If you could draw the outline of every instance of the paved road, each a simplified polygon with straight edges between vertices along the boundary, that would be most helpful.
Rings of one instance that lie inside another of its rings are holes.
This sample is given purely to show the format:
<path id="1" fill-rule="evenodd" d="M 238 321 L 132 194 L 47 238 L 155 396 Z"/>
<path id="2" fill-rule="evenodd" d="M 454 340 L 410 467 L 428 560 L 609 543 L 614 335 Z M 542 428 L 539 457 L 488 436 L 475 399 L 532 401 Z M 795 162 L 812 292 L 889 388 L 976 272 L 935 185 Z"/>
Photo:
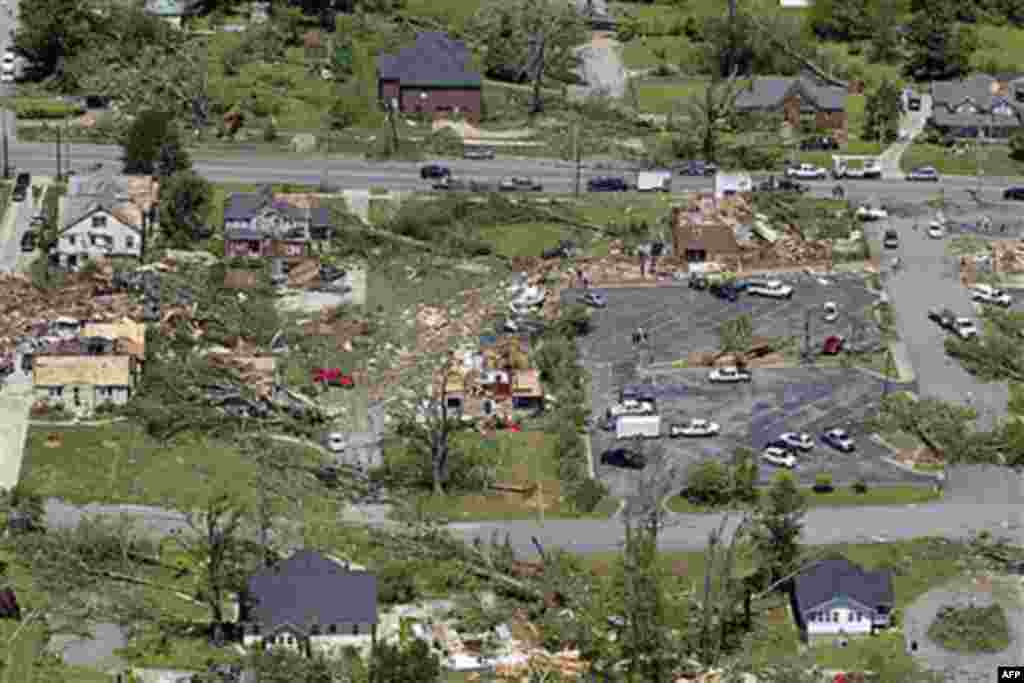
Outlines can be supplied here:
<path id="1" fill-rule="evenodd" d="M 27 435 L 29 412 L 33 400 L 31 378 L 18 367 L 16 372 L 6 378 L 0 391 L 0 489 L 11 489 L 18 483 L 22 461 L 24 446 Z"/>
<path id="2" fill-rule="evenodd" d="M 860 508 L 855 511 L 845 508 L 814 508 L 807 513 L 802 542 L 811 545 L 887 542 L 933 536 L 962 540 L 985 529 L 996 536 L 1005 536 L 1018 544 L 1024 544 L 1024 528 L 1021 524 L 1019 506 L 1007 504 L 960 505 L 946 502 L 913 506 L 884 506 Z M 534 536 L 546 547 L 558 547 L 582 554 L 612 552 L 622 548 L 624 533 L 620 522 L 608 520 L 551 520 L 542 525 L 524 520 L 495 523 L 467 523 L 450 525 L 451 529 L 467 540 L 479 539 L 488 543 L 495 531 L 501 536 L 507 533 L 514 550 L 526 555 L 535 553 L 531 540 Z M 698 551 L 704 549 L 709 533 L 722 523 L 722 514 L 698 515 L 674 515 L 659 537 L 660 548 L 669 551 Z M 727 528 L 727 536 L 731 534 L 738 522 L 734 516 Z"/>
<path id="3" fill-rule="evenodd" d="M 979 413 L 979 428 L 988 429 L 999 416 L 1004 415 L 1009 394 L 1006 383 L 983 383 L 966 372 L 959 363 L 946 354 L 944 344 L 947 333 L 926 318 L 928 308 L 944 306 L 961 315 L 976 318 L 974 306 L 960 281 L 957 262 L 946 253 L 947 240 L 931 240 L 922 229 L 914 231 L 912 225 L 920 219 L 896 219 L 891 224 L 900 234 L 899 254 L 904 263 L 903 268 L 887 277 L 886 285 L 896 316 L 899 333 L 905 343 L 917 375 L 920 394 L 974 407 Z M 883 227 L 879 223 L 875 227 L 876 233 Z"/>

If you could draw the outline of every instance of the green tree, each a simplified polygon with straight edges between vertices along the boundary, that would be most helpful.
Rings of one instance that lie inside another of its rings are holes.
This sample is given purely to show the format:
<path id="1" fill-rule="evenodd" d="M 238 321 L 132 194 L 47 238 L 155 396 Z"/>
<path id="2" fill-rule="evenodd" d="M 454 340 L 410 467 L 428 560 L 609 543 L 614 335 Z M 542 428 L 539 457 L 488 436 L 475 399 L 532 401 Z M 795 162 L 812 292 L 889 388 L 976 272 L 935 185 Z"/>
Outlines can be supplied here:
<path id="1" fill-rule="evenodd" d="M 883 79 L 877 89 L 866 97 L 865 108 L 864 135 L 866 139 L 889 143 L 898 138 L 901 113 L 900 108 L 900 93 L 898 87 L 887 79 Z"/>
<path id="2" fill-rule="evenodd" d="M 711 162 L 718 162 L 720 154 L 720 141 L 722 134 L 728 130 L 735 112 L 735 101 L 740 87 L 736 78 L 722 79 L 715 78 L 706 87 L 703 94 L 692 95 L 682 108 L 682 116 L 685 121 L 685 136 L 694 138 L 698 143 L 704 159 Z"/>
<path id="3" fill-rule="evenodd" d="M 753 323 L 750 314 L 743 314 L 720 325 L 718 330 L 720 349 L 723 353 L 743 353 L 749 349 L 753 333 Z"/>
<path id="4" fill-rule="evenodd" d="M 803 519 L 807 509 L 806 498 L 799 489 L 793 476 L 785 472 L 780 472 L 761 501 L 755 514 L 752 536 L 757 558 L 761 558 L 762 565 L 773 583 L 795 569 L 800 557 L 800 546 L 799 541 L 803 526 Z"/>
<path id="5" fill-rule="evenodd" d="M 579 63 L 577 48 L 586 40 L 587 28 L 573 4 L 553 3 L 543 0 L 488 0 L 473 17 L 467 35 L 474 36 L 478 45 L 482 47 L 484 68 L 488 73 L 524 67 L 523 72 L 534 85 L 530 113 L 540 113 L 544 108 L 542 89 L 551 80 L 568 82 Z"/>
<path id="6" fill-rule="evenodd" d="M 904 66 L 904 72 L 915 81 L 949 80 L 961 77 L 969 72 L 971 58 L 978 46 L 977 37 L 970 27 L 957 23 L 957 2 L 953 0 L 929 0 L 925 2 L 915 2 L 912 7 L 914 11 L 906 38 L 909 54 Z"/>
<path id="7" fill-rule="evenodd" d="M 628 680 L 661 683 L 669 682 L 678 655 L 669 645 L 669 624 L 666 606 L 664 569 L 660 565 L 657 543 L 662 521 L 658 506 L 654 505 L 637 528 L 627 519 L 625 525 L 625 547 L 623 553 L 624 600 L 623 607 L 625 626 L 621 639 L 621 658 L 625 660 Z"/>
<path id="8" fill-rule="evenodd" d="M 998 447 L 991 441 L 992 435 L 974 430 L 974 424 L 977 414 L 973 409 L 931 398 L 916 398 L 908 394 L 901 392 L 884 397 L 877 413 L 871 420 L 871 425 L 874 430 L 885 433 L 902 431 L 917 438 L 935 453 L 950 463 L 965 462 L 997 462 Z"/>
<path id="9" fill-rule="evenodd" d="M 901 58 L 900 37 L 898 32 L 899 20 L 898 8 L 891 2 L 880 2 L 872 20 L 873 26 L 871 32 L 869 57 L 872 62 L 888 64 L 897 62 Z"/>
<path id="10" fill-rule="evenodd" d="M 815 0 L 811 7 L 808 17 L 808 24 L 816 36 L 823 39 L 842 42 L 864 40 L 872 37 L 875 26 L 874 15 L 877 5 L 876 0 Z"/>
<path id="11" fill-rule="evenodd" d="M 732 490 L 731 472 L 727 466 L 715 460 L 710 459 L 691 465 L 686 474 L 686 483 L 683 492 L 686 498 L 691 502 L 699 505 L 716 506 L 721 506 L 729 503 Z"/>
<path id="12" fill-rule="evenodd" d="M 164 162 L 165 154 L 164 145 L 175 135 L 172 131 L 173 117 L 170 113 L 152 110 L 141 112 L 128 129 L 122 142 L 122 161 L 124 165 L 123 171 L 127 174 L 151 174 L 155 172 L 158 165 Z M 173 163 L 176 157 L 173 140 L 166 152 L 167 161 Z"/>
<path id="13" fill-rule="evenodd" d="M 13 45 L 15 52 L 27 59 L 30 79 L 39 80 L 54 76 L 63 81 L 65 67 L 69 61 L 89 48 L 98 35 L 103 35 L 103 20 L 97 16 L 98 5 L 92 0 L 40 0 L 20 4 Z"/>
<path id="14" fill-rule="evenodd" d="M 1024 131 L 1018 130 L 1011 135 L 1009 142 L 1010 152 L 1010 156 L 1017 161 L 1024 161 Z"/>
<path id="15" fill-rule="evenodd" d="M 176 173 L 165 180 L 161 188 L 159 208 L 161 230 L 168 242 L 176 248 L 183 248 L 196 239 L 202 232 L 201 228 L 206 224 L 213 197 L 213 186 L 204 178 L 193 171 L 189 170 Z"/>
<path id="16" fill-rule="evenodd" d="M 739 448 L 734 452 L 731 465 L 732 471 L 732 486 L 731 499 L 737 502 L 747 504 L 757 503 L 759 499 L 757 484 L 759 476 L 759 468 L 753 451 L 747 448 Z"/>

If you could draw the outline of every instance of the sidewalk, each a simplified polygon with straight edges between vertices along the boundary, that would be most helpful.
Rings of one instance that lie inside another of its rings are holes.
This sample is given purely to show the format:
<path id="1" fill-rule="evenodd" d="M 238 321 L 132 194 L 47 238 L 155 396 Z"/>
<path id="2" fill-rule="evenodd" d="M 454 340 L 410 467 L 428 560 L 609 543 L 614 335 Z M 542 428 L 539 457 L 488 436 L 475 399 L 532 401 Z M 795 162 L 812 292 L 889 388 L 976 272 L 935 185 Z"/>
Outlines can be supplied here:
<path id="1" fill-rule="evenodd" d="M 896 381 L 900 383 L 911 383 L 916 381 L 916 375 L 910 359 L 908 350 L 906 344 L 900 339 L 889 344 L 889 351 L 893 359 L 894 365 L 897 372 L 897 377 Z"/>

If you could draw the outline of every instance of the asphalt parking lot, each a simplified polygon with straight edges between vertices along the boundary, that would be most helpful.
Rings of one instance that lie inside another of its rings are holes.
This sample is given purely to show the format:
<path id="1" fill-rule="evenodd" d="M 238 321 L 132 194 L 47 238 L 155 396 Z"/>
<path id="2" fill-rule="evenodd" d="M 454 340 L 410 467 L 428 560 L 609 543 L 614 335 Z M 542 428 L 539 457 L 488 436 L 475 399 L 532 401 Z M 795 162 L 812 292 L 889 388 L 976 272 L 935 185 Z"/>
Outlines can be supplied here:
<path id="1" fill-rule="evenodd" d="M 722 300 L 705 291 L 694 290 L 684 286 L 668 286 L 644 288 L 612 288 L 601 290 L 607 297 L 608 307 L 594 310 L 593 321 L 595 328 L 582 342 L 582 354 L 591 363 L 605 363 L 639 359 L 638 352 L 654 363 L 669 362 L 685 358 L 691 351 L 715 350 L 719 345 L 718 329 L 724 323 L 745 313 L 752 316 L 755 335 L 771 337 L 803 337 L 807 312 L 811 311 L 811 343 L 818 348 L 825 337 L 836 333 L 849 335 L 848 316 L 855 315 L 870 319 L 868 310 L 877 298 L 866 286 L 862 276 L 851 273 L 839 273 L 827 277 L 829 284 L 822 284 L 817 277 L 801 273 L 775 276 L 766 279 L 777 279 L 794 286 L 794 296 L 788 300 L 777 300 L 741 293 L 736 303 Z M 841 318 L 832 324 L 822 321 L 822 306 L 827 301 L 836 302 Z M 648 334 L 648 345 L 640 351 L 633 348 L 632 337 L 638 327 L 643 327 Z M 582 289 L 563 290 L 563 302 L 575 302 L 582 296 Z"/>
<path id="2" fill-rule="evenodd" d="M 670 424 L 694 417 L 709 419 L 721 424 L 722 434 L 714 438 L 677 439 L 663 438 L 637 443 L 616 441 L 612 432 L 592 431 L 592 446 L 596 459 L 607 449 L 625 445 L 643 450 L 660 444 L 664 449 L 664 462 L 652 462 L 647 469 L 663 470 L 666 476 L 677 477 L 677 488 L 682 488 L 685 471 L 691 464 L 710 458 L 727 461 L 738 446 L 761 449 L 767 442 L 788 431 L 808 432 L 817 439 L 824 430 L 840 427 L 847 430 L 856 441 L 857 451 L 846 455 L 820 442 L 800 459 L 795 474 L 802 485 L 813 485 L 817 473 L 831 473 L 835 486 L 849 486 L 861 478 L 871 486 L 921 483 L 931 486 L 933 479 L 902 470 L 883 460 L 886 450 L 871 440 L 861 423 L 875 409 L 885 390 L 883 380 L 855 369 L 792 368 L 755 370 L 751 384 L 723 385 L 708 383 L 706 370 L 694 369 L 656 371 L 643 378 L 652 385 L 662 419 L 662 433 L 667 435 Z M 599 474 L 617 497 L 635 497 L 637 482 L 650 479 L 651 472 L 640 473 L 597 464 Z M 594 383 L 594 389 L 607 392 L 602 396 L 594 395 L 594 403 L 606 406 L 616 401 L 621 387 L 608 381 L 613 373 L 605 371 Z M 760 483 L 769 485 L 778 468 L 760 460 Z"/>

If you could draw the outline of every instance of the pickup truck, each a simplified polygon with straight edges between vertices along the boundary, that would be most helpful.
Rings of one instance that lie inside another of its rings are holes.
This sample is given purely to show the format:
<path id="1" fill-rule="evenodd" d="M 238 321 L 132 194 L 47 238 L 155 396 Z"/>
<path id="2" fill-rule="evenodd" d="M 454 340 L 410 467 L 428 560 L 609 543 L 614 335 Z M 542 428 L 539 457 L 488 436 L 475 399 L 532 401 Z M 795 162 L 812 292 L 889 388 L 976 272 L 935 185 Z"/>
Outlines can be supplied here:
<path id="1" fill-rule="evenodd" d="M 793 294 L 793 287 L 784 284 L 780 281 L 772 280 L 774 281 L 760 282 L 756 283 L 747 288 L 748 294 L 763 296 L 771 298 L 790 299 Z"/>
<path id="2" fill-rule="evenodd" d="M 957 316 L 954 312 L 947 308 L 940 309 L 931 309 L 928 313 L 928 318 L 936 323 L 945 330 L 956 334 L 963 339 L 977 338 L 978 334 L 978 329 L 974 322 L 967 318 L 961 316 Z"/>
<path id="3" fill-rule="evenodd" d="M 808 180 L 824 180 L 827 176 L 827 171 L 823 168 L 815 166 L 811 164 L 801 164 L 786 169 L 785 174 L 786 178 L 794 178 Z"/>

